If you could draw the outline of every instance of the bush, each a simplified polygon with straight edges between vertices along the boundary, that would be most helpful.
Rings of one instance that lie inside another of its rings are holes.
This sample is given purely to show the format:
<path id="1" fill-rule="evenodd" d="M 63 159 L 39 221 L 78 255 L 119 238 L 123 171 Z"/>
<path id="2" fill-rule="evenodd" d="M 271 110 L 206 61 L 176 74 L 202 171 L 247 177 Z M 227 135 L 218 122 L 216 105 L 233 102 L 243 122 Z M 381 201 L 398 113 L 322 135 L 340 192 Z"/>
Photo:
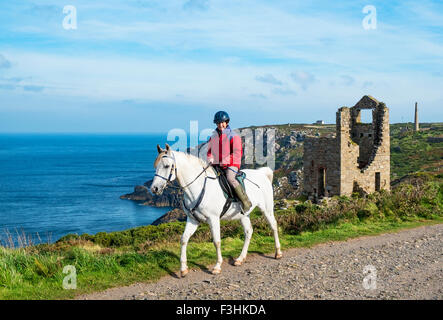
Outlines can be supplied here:
<path id="1" fill-rule="evenodd" d="M 308 207 L 308 205 L 304 203 L 300 204 L 299 204 L 295 206 L 295 209 L 297 213 L 303 213 Z"/>
<path id="2" fill-rule="evenodd" d="M 371 217 L 375 217 L 377 216 L 379 212 L 378 208 L 376 204 L 372 202 L 369 202 L 361 209 L 357 212 L 357 217 L 361 220 Z"/>
<path id="3" fill-rule="evenodd" d="M 78 240 L 80 237 L 76 234 L 68 234 L 62 237 L 58 240 L 57 239 L 56 243 L 63 242 L 67 242 L 73 240 Z"/>
<path id="4" fill-rule="evenodd" d="M 409 176 L 407 182 L 400 183 L 390 192 L 384 190 L 362 197 L 349 197 L 345 196 L 333 197 L 327 205 L 319 206 L 307 201 L 287 210 L 276 210 L 276 218 L 281 232 L 289 234 L 297 234 L 301 232 L 318 230 L 328 224 L 332 224 L 342 220 L 354 222 L 369 219 L 379 219 L 386 218 L 394 220 L 407 220 L 413 217 L 431 218 L 443 214 L 443 184 L 434 176 L 424 173 L 420 173 Z M 185 222 L 172 222 L 156 226 L 150 225 L 123 231 L 110 233 L 100 232 L 95 235 L 84 234 L 80 236 L 71 234 L 60 239 L 57 243 L 57 248 L 64 251 L 69 251 L 71 245 L 86 243 L 90 241 L 105 248 L 116 248 L 132 246 L 134 248 L 142 251 L 160 243 L 178 243 L 184 230 Z M 272 236 L 272 232 L 265 217 L 255 209 L 251 216 L 251 220 L 255 233 L 267 236 Z M 221 234 L 223 238 L 243 236 L 243 229 L 239 221 L 221 221 Z M 193 236 L 193 241 L 201 242 L 213 240 L 208 224 L 201 224 Z M 49 246 L 41 246 L 41 252 L 50 251 Z"/>
<path id="5" fill-rule="evenodd" d="M 92 241 L 102 246 L 107 247 L 111 246 L 112 238 L 112 237 L 111 233 L 101 232 L 100 232 L 96 234 Z"/>
<path id="6" fill-rule="evenodd" d="M 285 233 L 292 234 L 296 234 L 305 231 L 314 231 L 328 224 L 335 223 L 340 220 L 359 221 L 366 219 L 379 219 L 386 218 L 394 220 L 407 220 L 413 217 L 431 218 L 436 215 L 443 215 L 443 184 L 435 181 L 433 177 L 428 174 L 419 174 L 414 176 L 412 185 L 404 183 L 401 184 L 391 192 L 384 190 L 369 195 L 363 198 L 342 196 L 332 198 L 330 206 L 317 206 L 308 203 L 297 205 L 293 211 L 288 210 L 280 213 L 277 218 L 279 225 Z"/>

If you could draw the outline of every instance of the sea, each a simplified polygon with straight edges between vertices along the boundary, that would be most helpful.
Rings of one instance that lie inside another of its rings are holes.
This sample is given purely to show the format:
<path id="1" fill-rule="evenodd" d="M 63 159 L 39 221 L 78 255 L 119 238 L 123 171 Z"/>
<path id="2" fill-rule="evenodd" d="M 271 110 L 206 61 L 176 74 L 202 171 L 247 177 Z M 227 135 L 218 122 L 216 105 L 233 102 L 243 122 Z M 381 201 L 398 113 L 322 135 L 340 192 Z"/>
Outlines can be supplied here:
<path id="1" fill-rule="evenodd" d="M 78 234 L 116 231 L 150 224 L 172 208 L 167 207 L 159 208 L 146 206 L 139 202 L 119 199 L 121 195 L 133 192 L 134 186 L 142 184 L 153 177 L 154 173 L 153 163 L 157 154 L 156 144 L 165 145 L 167 134 L 0 134 L 0 238 L 4 242 L 12 238 L 15 245 L 23 245 L 23 235 L 34 244 L 41 243 L 53 243 L 61 237 L 71 233 Z"/>

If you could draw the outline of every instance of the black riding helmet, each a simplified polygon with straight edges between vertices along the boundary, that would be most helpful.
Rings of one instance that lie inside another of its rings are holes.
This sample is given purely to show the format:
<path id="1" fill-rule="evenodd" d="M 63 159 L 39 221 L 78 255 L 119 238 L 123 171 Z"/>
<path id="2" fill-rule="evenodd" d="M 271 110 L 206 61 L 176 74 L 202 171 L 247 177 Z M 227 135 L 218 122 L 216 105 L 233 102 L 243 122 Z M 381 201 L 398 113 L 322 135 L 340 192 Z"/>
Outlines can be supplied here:
<path id="1" fill-rule="evenodd" d="M 213 122 L 216 124 L 223 122 L 229 122 L 230 119 L 228 113 L 224 111 L 219 111 L 215 114 Z"/>

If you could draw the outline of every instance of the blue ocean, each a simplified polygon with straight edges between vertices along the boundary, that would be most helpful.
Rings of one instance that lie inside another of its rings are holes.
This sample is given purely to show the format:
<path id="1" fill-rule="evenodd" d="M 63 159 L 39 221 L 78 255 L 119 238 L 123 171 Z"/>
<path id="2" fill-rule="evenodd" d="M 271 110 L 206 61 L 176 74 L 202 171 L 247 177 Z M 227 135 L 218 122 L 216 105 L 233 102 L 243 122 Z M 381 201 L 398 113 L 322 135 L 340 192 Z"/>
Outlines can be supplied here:
<path id="1" fill-rule="evenodd" d="M 116 231 L 149 224 L 171 209 L 145 206 L 133 201 L 119 199 L 120 195 L 132 192 L 135 185 L 141 185 L 154 176 L 153 162 L 157 154 L 156 144 L 164 146 L 167 134 L 135 135 L 67 134 L 0 134 L 0 236 L 4 237 L 8 232 L 14 236 L 17 232 L 32 236 L 33 242 L 52 242 L 69 233 L 79 234 Z"/>

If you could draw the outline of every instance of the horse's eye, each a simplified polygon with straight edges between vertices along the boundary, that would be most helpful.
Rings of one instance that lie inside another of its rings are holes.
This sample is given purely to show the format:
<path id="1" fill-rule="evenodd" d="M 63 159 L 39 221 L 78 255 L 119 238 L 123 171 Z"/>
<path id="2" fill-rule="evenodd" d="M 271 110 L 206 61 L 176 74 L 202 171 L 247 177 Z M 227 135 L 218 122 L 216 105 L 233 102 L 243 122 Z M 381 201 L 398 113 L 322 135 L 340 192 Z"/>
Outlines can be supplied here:
<path id="1" fill-rule="evenodd" d="M 165 165 L 165 168 L 169 168 L 170 166 L 169 165 Z"/>

